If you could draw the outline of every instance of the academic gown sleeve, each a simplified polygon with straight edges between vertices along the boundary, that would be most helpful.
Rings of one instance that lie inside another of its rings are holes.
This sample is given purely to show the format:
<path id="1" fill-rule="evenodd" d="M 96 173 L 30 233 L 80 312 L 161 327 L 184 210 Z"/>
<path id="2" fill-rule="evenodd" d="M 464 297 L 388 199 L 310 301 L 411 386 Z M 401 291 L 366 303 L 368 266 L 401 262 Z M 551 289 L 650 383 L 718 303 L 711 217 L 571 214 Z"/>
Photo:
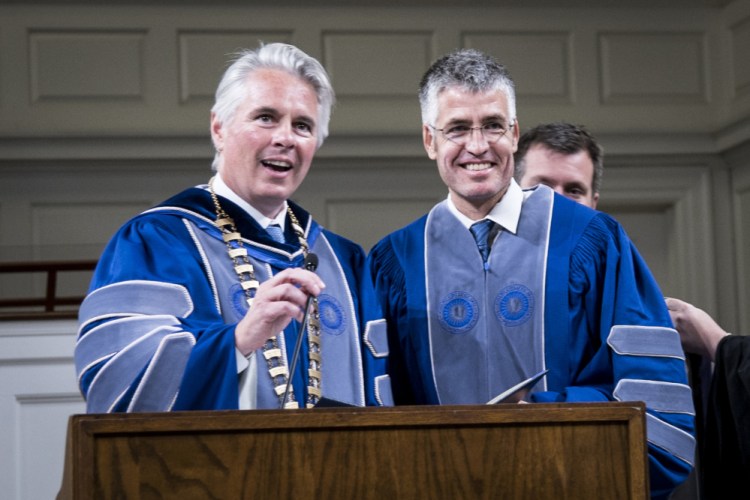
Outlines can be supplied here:
<path id="1" fill-rule="evenodd" d="M 390 376 L 394 401 L 396 405 L 435 404 L 439 402 L 433 379 L 425 303 L 426 291 L 424 269 L 424 234 L 427 216 L 423 216 L 407 226 L 385 237 L 373 247 L 367 257 L 367 264 L 377 298 L 386 321 L 389 352 L 387 363 L 387 371 Z"/>
<path id="2" fill-rule="evenodd" d="M 389 239 L 385 239 L 373 248 L 367 258 L 367 264 L 377 297 L 387 324 L 387 341 L 389 345 L 389 355 L 387 363 L 387 370 L 390 376 L 394 403 L 398 405 L 405 404 L 413 404 L 415 400 L 410 386 L 411 382 L 405 363 L 404 354 L 405 350 L 401 348 L 401 342 L 398 331 L 408 331 L 408 317 L 406 313 L 406 299 L 407 293 L 404 276 L 396 254 L 393 250 Z"/>
<path id="3" fill-rule="evenodd" d="M 222 320 L 206 269 L 185 225 L 179 217 L 142 215 L 123 226 L 107 246 L 97 266 L 88 295 L 81 307 L 79 339 L 76 348 L 76 362 L 80 388 L 87 402 L 89 412 L 236 409 L 238 405 L 237 372 L 233 325 L 228 325 Z"/>
<path id="4" fill-rule="evenodd" d="M 532 400 L 538 402 L 566 402 L 618 400 L 629 401 L 637 400 L 646 402 L 650 480 L 652 499 L 666 498 L 676 486 L 685 480 L 691 470 L 694 457 L 694 412 L 684 357 L 677 332 L 673 328 L 662 293 L 644 262 L 620 225 L 606 214 L 596 214 L 576 241 L 569 260 L 567 330 L 559 326 L 565 323 L 546 320 L 547 338 L 565 339 L 558 349 L 546 349 L 547 364 L 557 368 L 550 380 L 549 391 L 532 393 Z"/>

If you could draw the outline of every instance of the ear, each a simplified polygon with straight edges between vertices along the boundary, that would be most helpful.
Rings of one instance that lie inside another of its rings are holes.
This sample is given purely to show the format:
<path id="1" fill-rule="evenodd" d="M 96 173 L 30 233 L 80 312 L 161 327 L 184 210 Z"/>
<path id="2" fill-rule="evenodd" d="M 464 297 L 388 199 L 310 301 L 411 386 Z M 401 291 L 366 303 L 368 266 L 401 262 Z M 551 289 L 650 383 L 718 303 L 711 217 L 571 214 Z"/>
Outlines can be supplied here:
<path id="1" fill-rule="evenodd" d="M 210 123 L 210 127 L 211 135 L 214 146 L 217 151 L 222 151 L 224 146 L 224 137 L 223 133 L 222 124 L 218 119 L 215 113 L 211 111 Z"/>
<path id="2" fill-rule="evenodd" d="M 595 193 L 592 198 L 592 208 L 595 209 L 596 209 L 598 203 L 599 197 L 599 193 Z"/>
<path id="3" fill-rule="evenodd" d="M 518 148 L 518 144 L 520 136 L 520 127 L 518 119 L 516 119 L 513 126 L 512 139 L 512 150 L 515 154 Z"/>
<path id="4" fill-rule="evenodd" d="M 423 136 L 423 144 L 429 158 L 433 160 L 437 159 L 437 154 L 434 146 L 436 137 L 433 132 L 432 128 L 428 124 L 423 124 L 422 134 Z"/>

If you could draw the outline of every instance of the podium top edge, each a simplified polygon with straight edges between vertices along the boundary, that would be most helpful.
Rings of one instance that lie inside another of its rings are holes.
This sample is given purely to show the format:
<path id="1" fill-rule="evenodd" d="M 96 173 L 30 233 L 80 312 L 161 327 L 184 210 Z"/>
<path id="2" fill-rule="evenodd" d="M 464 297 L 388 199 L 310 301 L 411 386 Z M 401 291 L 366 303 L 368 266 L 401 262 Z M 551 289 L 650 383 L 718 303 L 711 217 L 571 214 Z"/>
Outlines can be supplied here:
<path id="1" fill-rule="evenodd" d="M 645 404 L 639 401 L 629 402 L 502 404 L 492 405 L 441 405 L 378 407 L 337 407 L 287 410 L 245 410 L 189 411 L 149 413 L 78 414 L 70 416 L 70 424 L 86 432 L 107 433 L 120 433 L 170 430 L 174 432 L 221 431 L 302 427 L 312 430 L 318 428 L 429 425 L 435 426 L 546 423 L 622 421 L 645 418 Z"/>

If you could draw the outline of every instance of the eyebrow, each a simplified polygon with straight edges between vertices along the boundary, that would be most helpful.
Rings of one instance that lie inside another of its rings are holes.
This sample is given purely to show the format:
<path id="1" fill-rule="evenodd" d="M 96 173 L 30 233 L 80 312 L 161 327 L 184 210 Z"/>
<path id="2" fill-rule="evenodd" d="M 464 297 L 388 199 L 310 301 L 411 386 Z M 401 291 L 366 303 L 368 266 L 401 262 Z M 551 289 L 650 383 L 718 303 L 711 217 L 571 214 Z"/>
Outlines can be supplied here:
<path id="1" fill-rule="evenodd" d="M 574 187 L 582 188 L 584 190 L 593 190 L 591 186 L 579 181 L 569 181 L 562 183 L 562 186 L 567 189 Z M 552 184 L 553 179 L 551 179 L 545 176 L 530 176 L 528 180 L 547 185 Z"/>
<path id="2" fill-rule="evenodd" d="M 573 182 L 571 183 L 565 183 L 564 186 L 566 189 L 575 188 L 579 188 L 584 191 L 587 192 L 590 190 L 590 186 L 580 182 Z"/>
<path id="3" fill-rule="evenodd" d="M 501 115 L 496 114 L 487 116 L 481 118 L 481 123 L 485 123 L 493 121 L 498 121 L 506 124 L 511 122 L 507 118 Z M 447 121 L 446 125 L 471 123 L 473 120 L 465 118 L 454 118 Z"/>
<path id="4" fill-rule="evenodd" d="M 252 115 L 259 114 L 270 114 L 275 116 L 280 114 L 279 110 L 273 107 L 267 106 L 261 106 L 261 107 L 250 110 L 248 114 Z M 316 119 L 305 114 L 298 117 L 294 118 L 294 121 L 302 121 L 313 127 L 317 125 Z"/>
<path id="5" fill-rule="evenodd" d="M 267 106 L 264 106 L 250 110 L 250 114 L 274 114 L 274 115 L 279 113 L 277 109 L 272 107 Z"/>

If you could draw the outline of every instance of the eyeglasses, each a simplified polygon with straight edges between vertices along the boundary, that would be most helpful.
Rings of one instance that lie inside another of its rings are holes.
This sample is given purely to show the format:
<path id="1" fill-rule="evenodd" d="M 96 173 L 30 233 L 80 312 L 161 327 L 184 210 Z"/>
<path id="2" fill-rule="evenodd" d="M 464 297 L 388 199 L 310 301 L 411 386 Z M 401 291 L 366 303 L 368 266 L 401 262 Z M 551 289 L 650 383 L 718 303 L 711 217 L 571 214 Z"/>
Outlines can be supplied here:
<path id="1" fill-rule="evenodd" d="M 470 127 L 466 125 L 459 124 L 450 126 L 445 128 L 437 128 L 431 125 L 429 126 L 434 130 L 440 132 L 445 139 L 460 145 L 466 144 L 470 139 L 474 130 L 479 130 L 488 143 L 492 143 L 496 142 L 502 137 L 506 135 L 514 126 L 516 120 L 512 120 L 507 126 L 500 122 L 488 122 L 479 127 Z"/>

